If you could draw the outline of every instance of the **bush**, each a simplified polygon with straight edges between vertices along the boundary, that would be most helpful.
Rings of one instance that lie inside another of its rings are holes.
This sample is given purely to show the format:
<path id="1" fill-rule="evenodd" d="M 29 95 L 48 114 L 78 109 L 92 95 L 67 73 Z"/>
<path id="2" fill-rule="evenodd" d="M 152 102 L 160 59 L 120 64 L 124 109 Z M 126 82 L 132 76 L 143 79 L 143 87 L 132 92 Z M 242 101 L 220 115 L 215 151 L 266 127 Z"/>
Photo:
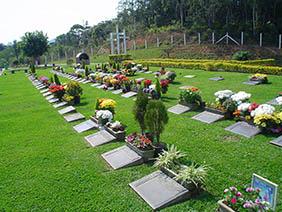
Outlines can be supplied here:
<path id="1" fill-rule="evenodd" d="M 67 84 L 66 89 L 66 94 L 67 94 L 74 97 L 78 97 L 82 95 L 83 91 L 78 82 L 71 81 Z"/>
<path id="2" fill-rule="evenodd" d="M 131 55 L 127 54 L 118 54 L 114 55 L 109 55 L 110 62 L 113 63 L 120 63 L 124 61 L 125 60 L 131 60 Z"/>
<path id="3" fill-rule="evenodd" d="M 33 63 L 30 67 L 30 70 L 33 75 L 34 73 L 35 75 L 36 71 L 34 64 Z"/>
<path id="4" fill-rule="evenodd" d="M 141 129 L 142 133 L 143 134 L 146 128 L 145 122 L 144 117 L 145 119 L 146 108 L 148 104 L 149 100 L 147 95 L 140 89 L 138 92 L 136 101 L 133 109 L 133 112 L 136 122 L 137 120 Z"/>
<path id="5" fill-rule="evenodd" d="M 56 85 L 61 85 L 60 81 L 57 75 L 58 74 L 54 74 L 54 81 Z"/>
<path id="6" fill-rule="evenodd" d="M 241 61 L 245 61 L 250 59 L 252 55 L 249 51 L 239 51 L 235 53 L 232 57 L 233 60 Z"/>
<path id="7" fill-rule="evenodd" d="M 72 66 L 74 64 L 74 60 L 72 59 L 68 59 L 66 63 L 67 63 L 68 66 Z"/>
<path id="8" fill-rule="evenodd" d="M 156 99 L 160 99 L 161 97 L 162 90 L 159 79 L 156 79 L 156 92 L 157 94 Z"/>
<path id="9" fill-rule="evenodd" d="M 158 100 L 150 100 L 146 108 L 145 121 L 145 123 L 148 129 L 154 136 L 156 140 L 156 143 L 159 144 L 160 142 L 160 135 L 163 131 L 165 127 L 169 120 L 166 108 L 162 101 Z"/>

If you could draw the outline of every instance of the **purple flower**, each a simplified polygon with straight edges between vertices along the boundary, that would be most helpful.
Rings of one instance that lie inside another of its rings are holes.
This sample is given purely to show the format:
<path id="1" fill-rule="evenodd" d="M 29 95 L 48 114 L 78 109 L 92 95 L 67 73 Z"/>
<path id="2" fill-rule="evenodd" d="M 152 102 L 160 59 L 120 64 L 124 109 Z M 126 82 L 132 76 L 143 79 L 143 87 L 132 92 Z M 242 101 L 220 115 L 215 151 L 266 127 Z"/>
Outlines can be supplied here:
<path id="1" fill-rule="evenodd" d="M 242 195 L 242 193 L 241 192 L 237 192 L 236 195 L 237 197 L 241 197 Z"/>
<path id="2" fill-rule="evenodd" d="M 248 187 L 247 189 L 246 187 L 246 192 L 250 193 L 254 191 L 254 188 L 250 187 Z"/>
<path id="3" fill-rule="evenodd" d="M 246 201 L 243 205 L 244 208 L 251 208 L 252 206 L 252 204 L 251 203 L 247 201 L 247 203 Z"/>

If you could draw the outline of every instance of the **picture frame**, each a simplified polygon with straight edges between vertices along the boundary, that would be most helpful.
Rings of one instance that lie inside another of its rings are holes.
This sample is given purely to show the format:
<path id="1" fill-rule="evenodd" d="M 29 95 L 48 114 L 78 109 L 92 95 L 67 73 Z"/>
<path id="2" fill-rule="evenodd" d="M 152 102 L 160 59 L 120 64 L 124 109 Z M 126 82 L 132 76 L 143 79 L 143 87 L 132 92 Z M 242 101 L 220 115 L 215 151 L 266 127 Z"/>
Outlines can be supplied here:
<path id="1" fill-rule="evenodd" d="M 261 200 L 264 200 L 269 202 L 270 204 L 270 208 L 275 211 L 275 209 L 277 202 L 278 189 L 278 185 L 258 175 L 254 173 L 252 176 L 252 181 L 251 186 L 254 188 L 258 188 L 261 190 L 260 193 Z"/>

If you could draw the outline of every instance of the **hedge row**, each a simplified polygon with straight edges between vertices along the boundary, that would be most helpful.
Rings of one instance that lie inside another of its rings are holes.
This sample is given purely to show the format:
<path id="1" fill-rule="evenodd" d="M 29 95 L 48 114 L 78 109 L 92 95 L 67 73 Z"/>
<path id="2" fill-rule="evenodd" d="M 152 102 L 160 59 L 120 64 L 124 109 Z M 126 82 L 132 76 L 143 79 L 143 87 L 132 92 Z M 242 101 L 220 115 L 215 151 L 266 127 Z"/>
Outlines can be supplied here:
<path id="1" fill-rule="evenodd" d="M 131 60 L 131 55 L 129 54 L 117 54 L 115 55 L 109 55 L 110 62 L 120 63 L 121 62 L 125 60 Z"/>
<path id="2" fill-rule="evenodd" d="M 257 65 L 256 65 L 255 61 L 253 64 L 237 63 L 222 62 L 210 61 L 209 62 L 205 61 L 195 61 L 191 62 L 163 61 L 161 58 L 159 61 L 155 60 L 137 60 L 134 62 L 143 64 L 145 66 L 154 66 L 167 67 L 174 68 L 195 69 L 199 69 L 207 71 L 222 71 L 231 72 L 252 73 L 259 73 L 275 75 L 282 75 L 282 67 L 275 66 Z"/>

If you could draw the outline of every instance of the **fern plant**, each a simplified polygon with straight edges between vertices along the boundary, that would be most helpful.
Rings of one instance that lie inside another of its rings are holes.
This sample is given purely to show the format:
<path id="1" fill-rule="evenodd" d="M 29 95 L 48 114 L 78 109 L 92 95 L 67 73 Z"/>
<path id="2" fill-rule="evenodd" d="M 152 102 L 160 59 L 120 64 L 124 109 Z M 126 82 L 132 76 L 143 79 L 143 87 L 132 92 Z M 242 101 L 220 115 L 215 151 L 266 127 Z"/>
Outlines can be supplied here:
<path id="1" fill-rule="evenodd" d="M 169 146 L 167 151 L 164 151 L 160 154 L 155 163 L 154 166 L 160 168 L 167 168 L 172 170 L 176 170 L 180 168 L 180 159 L 181 159 L 187 155 L 178 150 L 176 146 L 172 145 L 170 146 Z"/>

